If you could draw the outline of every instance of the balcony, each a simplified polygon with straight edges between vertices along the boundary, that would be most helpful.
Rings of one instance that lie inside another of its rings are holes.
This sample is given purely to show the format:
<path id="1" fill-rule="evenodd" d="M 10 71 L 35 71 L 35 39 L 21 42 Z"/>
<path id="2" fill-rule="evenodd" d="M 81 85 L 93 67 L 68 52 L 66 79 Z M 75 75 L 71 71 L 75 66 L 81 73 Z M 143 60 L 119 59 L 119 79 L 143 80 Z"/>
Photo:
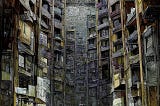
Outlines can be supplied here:
<path id="1" fill-rule="evenodd" d="M 34 55 L 34 52 L 31 50 L 21 42 L 18 42 L 18 48 L 20 53 L 26 53 L 30 55 Z"/>
<path id="2" fill-rule="evenodd" d="M 54 24 L 55 28 L 62 29 L 62 24 L 60 20 L 54 19 Z"/>
<path id="3" fill-rule="evenodd" d="M 88 50 L 91 50 L 96 49 L 96 45 L 94 44 L 89 44 L 88 46 Z"/>
<path id="4" fill-rule="evenodd" d="M 130 33 L 130 36 L 128 38 L 128 42 L 130 43 L 137 40 L 138 38 L 138 34 L 136 29 L 131 35 Z"/>
<path id="5" fill-rule="evenodd" d="M 112 54 L 112 58 L 116 58 L 122 56 L 123 56 L 123 48 L 122 48 L 118 50 Z"/>
<path id="6" fill-rule="evenodd" d="M 98 26 L 98 30 L 105 29 L 103 28 L 109 27 L 109 23 L 108 22 L 104 22 L 106 23 L 103 23 Z"/>
<path id="7" fill-rule="evenodd" d="M 55 7 L 54 9 L 54 13 L 60 17 L 62 17 L 62 10 L 59 8 Z"/>
<path id="8" fill-rule="evenodd" d="M 139 54 L 132 56 L 129 57 L 130 63 L 130 64 L 134 64 L 139 62 Z"/>
<path id="9" fill-rule="evenodd" d="M 101 46 L 101 52 L 109 50 L 110 47 L 108 46 Z"/>
<path id="10" fill-rule="evenodd" d="M 98 13 L 99 17 L 97 18 L 103 18 L 103 17 L 108 15 L 108 9 L 106 7 L 105 9 L 99 10 L 99 15 Z"/>
<path id="11" fill-rule="evenodd" d="M 42 7 L 42 15 L 48 18 L 49 20 L 51 17 L 51 15 L 46 8 Z"/>
<path id="12" fill-rule="evenodd" d="M 131 9 L 131 13 L 129 14 L 127 14 L 127 22 L 126 26 L 132 25 L 132 23 L 136 23 L 135 22 L 136 18 L 136 14 L 135 9 L 136 8 Z M 134 25 L 134 24 L 133 24 L 133 25 Z"/>
<path id="13" fill-rule="evenodd" d="M 121 22 L 120 24 L 114 27 L 113 29 L 113 33 L 117 33 L 121 31 L 122 29 L 122 27 Z"/>
<path id="14" fill-rule="evenodd" d="M 114 20 L 118 18 L 120 18 L 120 9 L 116 9 L 116 10 L 110 13 L 110 15 L 113 21 Z"/>

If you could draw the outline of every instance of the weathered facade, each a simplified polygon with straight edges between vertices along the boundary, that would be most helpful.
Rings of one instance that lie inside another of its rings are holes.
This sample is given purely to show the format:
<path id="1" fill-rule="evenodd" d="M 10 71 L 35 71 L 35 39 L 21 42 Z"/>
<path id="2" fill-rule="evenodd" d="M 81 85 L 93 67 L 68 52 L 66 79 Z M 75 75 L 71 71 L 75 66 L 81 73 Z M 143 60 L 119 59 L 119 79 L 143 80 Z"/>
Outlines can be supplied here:
<path id="1" fill-rule="evenodd" d="M 159 85 L 159 67 L 160 50 L 159 24 L 160 4 L 159 0 L 0 0 L 0 106 L 159 106 L 159 96 L 160 92 Z"/>

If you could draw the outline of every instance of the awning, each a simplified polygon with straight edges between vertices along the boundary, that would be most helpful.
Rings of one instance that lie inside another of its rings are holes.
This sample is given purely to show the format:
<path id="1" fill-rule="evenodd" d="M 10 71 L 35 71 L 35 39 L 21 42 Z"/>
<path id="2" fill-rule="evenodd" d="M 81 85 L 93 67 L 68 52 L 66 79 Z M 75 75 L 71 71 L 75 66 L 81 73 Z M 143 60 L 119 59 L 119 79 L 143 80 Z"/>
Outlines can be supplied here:
<path id="1" fill-rule="evenodd" d="M 138 39 L 138 34 L 136 30 L 128 37 L 128 41 L 131 42 Z"/>
<path id="2" fill-rule="evenodd" d="M 29 3 L 30 0 L 19 0 L 22 5 L 28 10 L 31 10 Z"/>
<path id="3" fill-rule="evenodd" d="M 50 19 L 51 18 L 51 14 L 43 7 L 42 8 L 42 15 L 43 15 Z"/>
<path id="4" fill-rule="evenodd" d="M 112 58 L 114 58 L 118 57 L 123 56 L 123 54 L 122 49 L 118 50 L 117 52 L 113 53 Z"/>

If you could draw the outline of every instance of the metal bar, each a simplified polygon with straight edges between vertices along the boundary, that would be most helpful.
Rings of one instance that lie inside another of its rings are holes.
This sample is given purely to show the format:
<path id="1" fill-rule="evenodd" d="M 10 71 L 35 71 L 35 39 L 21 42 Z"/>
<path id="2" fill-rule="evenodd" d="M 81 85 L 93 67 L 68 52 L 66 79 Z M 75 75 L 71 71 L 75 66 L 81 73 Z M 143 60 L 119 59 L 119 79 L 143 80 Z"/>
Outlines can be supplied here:
<path id="1" fill-rule="evenodd" d="M 124 74 L 125 78 L 125 82 L 126 86 L 125 87 L 126 91 L 125 89 L 126 93 L 126 106 L 129 106 L 128 95 L 129 94 L 128 87 L 128 76 L 129 78 L 128 73 L 128 67 L 127 58 L 126 45 L 126 41 L 125 43 L 126 37 L 126 33 L 125 28 L 126 30 L 125 25 L 126 20 L 125 22 L 126 17 L 125 12 L 125 0 L 121 0 L 120 3 L 121 17 L 122 32 L 122 39 L 123 45 L 123 49 L 124 53 L 123 51 L 124 57 L 124 66 L 125 76 Z"/>
<path id="2" fill-rule="evenodd" d="M 140 24 L 139 9 L 138 0 L 135 0 L 136 13 L 137 25 L 138 39 L 139 54 L 140 68 L 140 72 L 141 86 L 142 96 L 141 94 L 142 98 L 142 106 L 146 106 L 145 103 L 145 99 L 144 95 L 145 97 L 144 88 L 144 82 L 143 75 L 144 77 L 143 72 L 143 68 L 142 53 L 142 48 L 141 50 L 142 45 L 140 44 L 142 44 L 141 39 L 141 35 Z"/>
<path id="3" fill-rule="evenodd" d="M 96 43 L 97 51 L 97 68 L 98 76 L 98 80 L 100 78 L 99 73 L 100 75 L 100 70 L 99 72 L 100 68 L 99 70 L 100 62 L 100 54 L 101 56 L 100 49 L 100 41 L 99 43 L 100 39 L 99 41 L 100 37 L 100 34 L 98 32 L 98 16 L 99 12 L 97 7 L 96 10 L 96 33 L 97 37 L 96 41 L 97 45 Z M 99 94 L 98 92 L 99 90 L 99 80 L 97 86 L 97 92 L 96 90 L 97 93 L 95 94 Z M 98 95 L 97 95 L 96 100 L 97 98 L 96 105 L 98 106 L 99 104 L 98 105 L 99 99 Z M 98 0 L 96 0 L 96 5 L 98 2 Z M 97 101 L 98 101 L 98 102 L 97 103 Z"/>

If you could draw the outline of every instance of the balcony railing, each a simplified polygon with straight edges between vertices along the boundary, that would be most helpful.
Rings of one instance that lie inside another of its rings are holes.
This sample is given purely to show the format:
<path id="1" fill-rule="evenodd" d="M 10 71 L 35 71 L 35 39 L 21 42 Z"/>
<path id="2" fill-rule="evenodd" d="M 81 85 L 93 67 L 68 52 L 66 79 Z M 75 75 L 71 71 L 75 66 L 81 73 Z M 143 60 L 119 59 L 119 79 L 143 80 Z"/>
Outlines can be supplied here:
<path id="1" fill-rule="evenodd" d="M 104 28 L 109 27 L 109 23 L 108 22 L 104 22 L 106 23 L 101 24 L 98 26 L 98 30 L 100 30 Z"/>

